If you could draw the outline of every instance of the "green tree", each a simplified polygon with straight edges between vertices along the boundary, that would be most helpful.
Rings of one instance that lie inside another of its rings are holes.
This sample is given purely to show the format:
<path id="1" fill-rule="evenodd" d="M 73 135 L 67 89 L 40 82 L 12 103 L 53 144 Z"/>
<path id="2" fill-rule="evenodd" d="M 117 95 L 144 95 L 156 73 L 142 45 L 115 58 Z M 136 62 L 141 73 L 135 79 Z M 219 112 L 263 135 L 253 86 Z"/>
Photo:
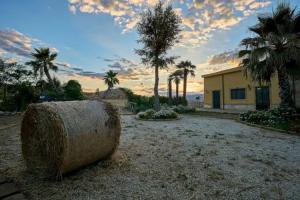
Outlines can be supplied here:
<path id="1" fill-rule="evenodd" d="M 30 82 L 33 80 L 32 73 L 32 72 L 26 69 L 26 67 L 16 62 L 8 62 L 4 61 L 6 60 L 0 59 L 0 80 L 1 86 L 3 89 L 3 101 L 5 101 L 7 97 L 7 94 L 8 86 L 14 86 L 23 82 Z"/>
<path id="2" fill-rule="evenodd" d="M 179 96 L 179 85 L 181 81 L 182 78 L 183 80 L 183 74 L 182 70 L 177 70 L 171 74 L 171 76 L 176 86 L 176 98 L 178 102 Z"/>
<path id="3" fill-rule="evenodd" d="M 15 67 L 15 63 L 7 63 L 2 59 L 0 59 L 0 80 L 1 86 L 3 90 L 3 101 L 5 101 L 7 97 L 7 88 L 8 84 L 10 84 L 13 80 L 12 74 L 13 72 L 13 68 Z"/>
<path id="4" fill-rule="evenodd" d="M 34 75 L 37 76 L 39 73 L 40 80 L 43 78 L 44 74 L 45 74 L 50 84 L 55 88 L 55 85 L 50 75 L 50 73 L 49 71 L 51 70 L 55 72 L 58 70 L 58 66 L 56 65 L 55 64 L 55 60 L 57 56 L 57 53 L 52 53 L 49 48 L 38 48 L 40 49 L 35 49 L 33 53 L 31 54 L 33 58 L 33 60 L 26 63 L 28 65 L 32 66 L 33 68 Z"/>
<path id="5" fill-rule="evenodd" d="M 64 92 L 67 99 L 68 100 L 81 100 L 85 97 L 83 95 L 81 86 L 79 82 L 75 80 L 69 80 L 65 86 L 62 88 L 64 88 Z"/>
<path id="6" fill-rule="evenodd" d="M 26 109 L 27 106 L 31 103 L 37 102 L 38 98 L 35 93 L 34 87 L 33 87 L 31 82 L 25 81 L 23 82 L 21 82 L 16 85 L 15 86 L 16 91 L 14 94 L 14 101 L 16 108 L 14 108 L 18 111 L 21 111 Z"/>
<path id="7" fill-rule="evenodd" d="M 187 81 L 188 75 L 192 75 L 190 76 L 195 77 L 195 72 L 196 66 L 191 63 L 191 61 L 181 61 L 176 67 L 181 70 L 182 70 L 183 76 L 183 97 L 185 101 L 186 99 L 187 83 Z"/>
<path id="8" fill-rule="evenodd" d="M 37 99 L 35 95 L 34 88 L 32 85 L 34 78 L 31 71 L 27 70 L 25 66 L 16 62 L 9 62 L 0 58 L 0 77 L 1 87 L 3 87 L 3 101 L 1 105 L 0 109 L 10 111 L 20 111 L 25 109 L 29 103 L 36 102 Z"/>
<path id="9" fill-rule="evenodd" d="M 116 72 L 112 72 L 114 71 L 110 70 L 105 74 L 104 79 L 105 83 L 108 87 L 108 91 L 109 90 L 115 86 L 113 85 L 119 84 L 119 81 L 117 77 L 118 73 Z"/>
<path id="10" fill-rule="evenodd" d="M 152 9 L 148 9 L 142 16 L 141 20 L 138 24 L 137 28 L 139 35 L 138 42 L 143 44 L 142 49 L 136 50 L 136 53 L 142 57 L 142 63 L 153 66 L 155 69 L 155 73 L 154 94 L 155 98 L 154 103 L 154 110 L 160 110 L 159 95 L 158 91 L 159 81 L 159 69 L 166 68 L 170 64 L 174 64 L 174 60 L 176 57 L 167 55 L 167 51 L 171 49 L 174 44 L 178 42 L 179 38 L 180 26 L 181 20 L 175 12 L 171 6 L 164 7 L 161 1 Z"/>
<path id="11" fill-rule="evenodd" d="M 240 65 L 244 68 L 246 72 L 250 72 L 252 78 L 260 82 L 270 82 L 272 76 L 277 73 L 280 91 L 279 95 L 281 99 L 281 106 L 294 107 L 294 102 L 291 94 L 290 75 L 299 72 L 300 54 L 300 13 L 296 13 L 296 9 L 291 9 L 289 5 L 282 2 L 270 16 L 265 15 L 258 17 L 258 24 L 248 29 L 255 34 L 255 37 L 247 38 L 241 41 L 241 45 L 245 48 L 239 52 L 239 55 L 242 59 Z"/>

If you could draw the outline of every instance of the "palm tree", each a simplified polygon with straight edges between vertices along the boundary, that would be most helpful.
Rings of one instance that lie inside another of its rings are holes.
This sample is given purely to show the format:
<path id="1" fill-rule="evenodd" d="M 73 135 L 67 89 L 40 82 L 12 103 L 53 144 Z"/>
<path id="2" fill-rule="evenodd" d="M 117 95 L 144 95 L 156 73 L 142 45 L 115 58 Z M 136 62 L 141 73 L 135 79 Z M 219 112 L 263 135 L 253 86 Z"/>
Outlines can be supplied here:
<path id="1" fill-rule="evenodd" d="M 245 70 L 245 72 L 249 72 L 253 79 L 262 82 L 270 82 L 271 77 L 277 73 L 279 84 L 279 88 L 280 90 L 279 95 L 281 99 L 281 106 L 294 107 L 294 102 L 291 94 L 290 79 L 290 75 L 300 71 L 300 35 L 299 37 L 300 29 L 300 13 L 295 14 L 295 9 L 291 9 L 289 5 L 281 2 L 271 16 L 262 16 L 258 17 L 258 24 L 248 29 L 254 33 L 255 33 L 255 37 L 247 38 L 241 41 L 241 45 L 245 48 L 238 53 L 242 60 L 240 64 Z"/>
<path id="2" fill-rule="evenodd" d="M 51 53 L 51 52 L 49 48 L 38 48 L 40 49 L 35 48 L 34 50 L 35 50 L 32 54 L 33 60 L 26 63 L 28 65 L 32 66 L 33 68 L 34 75 L 37 76 L 39 72 L 40 79 L 41 81 L 44 75 L 45 74 L 50 84 L 55 88 L 55 85 L 50 75 L 49 70 L 53 70 L 55 73 L 58 69 L 58 66 L 54 65 L 56 64 L 54 63 L 57 56 L 57 53 Z"/>
<path id="3" fill-rule="evenodd" d="M 168 95 L 169 103 L 171 106 L 172 102 L 172 83 L 173 79 L 172 75 L 173 74 L 169 75 L 168 80 Z"/>
<path id="4" fill-rule="evenodd" d="M 182 77 L 183 79 L 183 74 L 182 70 L 177 70 L 171 74 L 172 79 L 173 79 L 176 86 L 176 98 L 178 101 L 179 95 L 179 85 L 181 81 Z"/>
<path id="5" fill-rule="evenodd" d="M 168 65 L 173 64 L 176 57 L 168 55 L 168 51 L 178 42 L 179 38 L 180 26 L 181 20 L 172 7 L 168 6 L 164 7 L 162 2 L 160 0 L 157 5 L 153 9 L 149 9 L 143 14 L 140 22 L 138 23 L 137 30 L 140 36 L 138 42 L 143 44 L 143 48 L 136 50 L 136 53 L 141 56 L 142 62 L 145 64 L 153 66 L 155 69 L 154 98 L 154 109 L 158 111 L 160 108 L 158 88 L 159 84 L 159 69 L 166 68 Z"/>
<path id="6" fill-rule="evenodd" d="M 194 69 L 196 69 L 196 66 L 191 63 L 191 61 L 181 61 L 176 67 L 181 70 L 182 70 L 183 76 L 183 97 L 186 102 L 187 81 L 188 74 L 189 76 L 190 74 L 193 78 L 195 76 L 195 72 Z"/>
<path id="7" fill-rule="evenodd" d="M 116 72 L 112 72 L 114 71 L 110 70 L 105 74 L 104 78 L 105 84 L 108 85 L 108 89 L 106 90 L 109 90 L 115 86 L 113 85 L 119 84 L 119 81 L 117 77 L 116 79 L 116 77 L 118 73 Z"/>

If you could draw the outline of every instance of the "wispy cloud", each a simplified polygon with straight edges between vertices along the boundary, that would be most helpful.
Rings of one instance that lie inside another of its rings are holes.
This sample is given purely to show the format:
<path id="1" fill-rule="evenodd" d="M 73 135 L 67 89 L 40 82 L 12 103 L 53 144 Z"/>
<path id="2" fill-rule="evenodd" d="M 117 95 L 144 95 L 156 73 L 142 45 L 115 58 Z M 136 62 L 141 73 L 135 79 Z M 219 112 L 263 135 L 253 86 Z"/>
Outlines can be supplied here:
<path id="1" fill-rule="evenodd" d="M 129 80 L 134 81 L 139 80 L 144 77 L 147 76 L 152 75 L 152 71 L 149 69 L 145 68 L 145 66 L 141 66 L 138 64 L 130 60 L 123 57 L 121 57 L 117 55 L 116 54 L 114 58 L 104 58 L 103 60 L 107 62 L 109 62 L 108 63 L 107 67 L 111 70 L 112 70 L 118 73 L 120 79 L 123 80 Z"/>
<path id="2" fill-rule="evenodd" d="M 24 58 L 26 59 L 31 58 L 31 53 L 33 50 L 33 48 L 44 47 L 49 47 L 52 52 L 59 52 L 57 48 L 53 47 L 50 45 L 37 39 L 24 34 L 13 29 L 7 29 L 3 30 L 0 30 L 0 55 L 10 55 L 10 57 L 17 57 Z M 63 63 L 59 63 L 57 64 L 61 64 Z"/>
<path id="3" fill-rule="evenodd" d="M 234 66 L 236 66 L 238 65 L 240 61 L 238 57 L 238 50 L 236 49 L 237 50 L 232 50 L 228 51 L 218 54 L 211 56 L 210 60 L 209 58 L 209 63 L 210 65 L 225 64 L 230 64 Z"/>
<path id="4" fill-rule="evenodd" d="M 166 0 L 166 2 L 173 5 L 177 13 L 181 16 L 183 24 L 182 41 L 180 46 L 198 46 L 208 40 L 216 30 L 228 30 L 239 23 L 253 13 L 264 7 L 268 6 L 273 2 L 269 0 L 191 0 Z M 124 33 L 134 29 L 140 19 L 141 13 L 150 6 L 154 6 L 157 2 L 157 0 L 122 0 L 118 1 L 112 0 L 69 0 L 69 8 L 71 12 L 75 14 L 77 12 L 99 14 L 107 14 L 113 17 L 116 24 L 123 28 Z"/>
<path id="5" fill-rule="evenodd" d="M 28 57 L 30 57 L 30 53 L 32 48 L 33 43 L 37 42 L 37 40 L 23 34 L 15 30 L 0 30 L 0 50 L 1 54 L 13 54 L 17 56 Z"/>

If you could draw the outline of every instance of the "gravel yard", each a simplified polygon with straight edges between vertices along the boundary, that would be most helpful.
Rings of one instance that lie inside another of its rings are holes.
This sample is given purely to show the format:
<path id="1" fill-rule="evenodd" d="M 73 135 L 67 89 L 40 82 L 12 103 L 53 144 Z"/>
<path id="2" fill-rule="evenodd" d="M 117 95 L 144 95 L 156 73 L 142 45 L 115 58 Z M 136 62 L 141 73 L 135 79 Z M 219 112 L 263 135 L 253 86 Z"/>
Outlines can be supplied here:
<path id="1" fill-rule="evenodd" d="M 6 129 L 0 129 L 0 175 L 18 182 L 30 199 L 142 199 L 275 199 L 300 199 L 300 137 L 260 129 L 241 124 L 229 119 L 219 119 L 202 116 L 185 116 L 177 121 L 159 122 L 134 120 L 134 116 L 124 115 L 122 119 L 122 133 L 120 146 L 118 151 L 112 160 L 96 163 L 64 177 L 63 181 L 59 182 L 39 179 L 27 172 L 21 155 L 20 134 L 20 117 L 11 117 L 7 119 L 0 118 L 0 126 Z M 17 124 L 10 127 L 9 124 Z"/>

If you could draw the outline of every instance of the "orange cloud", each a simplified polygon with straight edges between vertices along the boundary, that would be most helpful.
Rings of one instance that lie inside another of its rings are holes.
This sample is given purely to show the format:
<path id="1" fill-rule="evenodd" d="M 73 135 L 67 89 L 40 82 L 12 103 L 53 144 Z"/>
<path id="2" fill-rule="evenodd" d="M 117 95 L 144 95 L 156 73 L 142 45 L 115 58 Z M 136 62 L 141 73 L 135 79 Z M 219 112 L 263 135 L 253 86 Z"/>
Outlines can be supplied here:
<path id="1" fill-rule="evenodd" d="M 226 1 L 212 0 L 194 0 L 190 1 L 178 0 L 165 0 L 165 4 L 172 3 L 175 5 L 179 5 L 175 3 L 180 3 L 180 7 L 174 7 L 175 11 L 182 19 L 183 28 L 181 46 L 191 47 L 192 46 L 198 46 L 209 39 L 215 30 L 227 30 L 240 23 L 245 18 L 259 9 L 267 6 L 271 4 L 271 0 L 267 0 L 263 2 L 260 0 L 230 0 Z M 119 1 L 109 0 L 105 1 L 89 0 L 69 0 L 69 10 L 75 14 L 77 10 L 84 13 L 92 13 L 99 14 L 103 13 L 108 14 L 113 17 L 116 23 L 123 28 L 123 34 L 135 28 L 140 18 L 142 12 L 149 7 L 153 6 L 159 1 L 155 0 L 137 0 Z"/>

